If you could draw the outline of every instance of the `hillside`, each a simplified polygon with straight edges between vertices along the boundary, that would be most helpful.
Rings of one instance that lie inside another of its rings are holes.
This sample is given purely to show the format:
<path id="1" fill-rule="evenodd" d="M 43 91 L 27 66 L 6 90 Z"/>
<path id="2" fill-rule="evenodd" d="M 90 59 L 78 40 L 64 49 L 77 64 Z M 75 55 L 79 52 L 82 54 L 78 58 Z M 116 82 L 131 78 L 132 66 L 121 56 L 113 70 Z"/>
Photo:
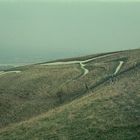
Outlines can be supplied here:
<path id="1" fill-rule="evenodd" d="M 132 50 L 90 56 L 77 59 L 70 59 L 69 62 L 65 60 L 56 61 L 52 63 L 51 62 L 39 64 L 25 66 L 14 68 L 0 73 L 0 139 L 5 140 L 44 140 L 48 139 L 57 140 L 86 140 L 84 139 L 115 140 L 140 139 L 140 64 L 140 49 Z"/>

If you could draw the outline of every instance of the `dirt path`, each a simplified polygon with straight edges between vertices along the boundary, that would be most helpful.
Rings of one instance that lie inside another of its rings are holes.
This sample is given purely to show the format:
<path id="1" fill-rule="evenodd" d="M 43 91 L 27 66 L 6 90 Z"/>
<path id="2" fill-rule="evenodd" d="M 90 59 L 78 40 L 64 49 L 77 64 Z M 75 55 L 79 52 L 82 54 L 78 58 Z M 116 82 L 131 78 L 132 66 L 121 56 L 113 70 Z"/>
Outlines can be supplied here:
<path id="1" fill-rule="evenodd" d="M 120 62 L 115 71 L 113 75 L 116 75 L 120 70 L 124 62 L 125 61 L 120 61 Z"/>
<path id="2" fill-rule="evenodd" d="M 112 54 L 108 54 L 100 56 L 94 57 L 93 58 L 81 61 L 80 60 L 78 61 L 74 61 L 60 62 L 56 62 L 41 64 L 42 65 L 49 65 L 47 66 L 56 65 L 62 65 L 75 64 L 80 64 L 80 67 L 82 71 L 84 71 L 82 76 L 84 76 L 88 74 L 89 72 L 89 70 L 84 66 L 86 66 L 86 62 L 87 63 L 94 60 L 106 57 L 114 55 L 114 53 Z"/>
<path id="3" fill-rule="evenodd" d="M 0 71 L 0 75 L 2 75 L 12 73 L 20 73 L 22 71 L 9 71 L 3 72 L 5 71 Z"/>
<path id="4" fill-rule="evenodd" d="M 86 65 L 80 62 L 80 66 L 83 71 L 84 71 L 82 76 L 84 76 L 89 73 L 89 70 L 85 68 Z"/>

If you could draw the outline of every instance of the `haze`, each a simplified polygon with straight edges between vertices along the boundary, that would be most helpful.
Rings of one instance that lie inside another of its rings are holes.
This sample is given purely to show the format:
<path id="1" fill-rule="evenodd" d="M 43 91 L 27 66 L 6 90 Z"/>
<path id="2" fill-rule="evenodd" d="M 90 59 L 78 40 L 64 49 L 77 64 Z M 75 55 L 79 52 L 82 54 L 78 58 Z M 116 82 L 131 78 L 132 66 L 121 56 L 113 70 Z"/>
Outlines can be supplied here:
<path id="1" fill-rule="evenodd" d="M 34 1 L 26 2 L 0 2 L 0 64 L 34 63 L 62 58 L 78 56 L 97 53 L 104 52 L 138 48 L 140 47 L 140 43 L 139 39 L 140 35 L 140 2 L 128 2 L 123 2 L 97 2 L 93 1 L 87 2 L 59 2 L 32 2 Z"/>

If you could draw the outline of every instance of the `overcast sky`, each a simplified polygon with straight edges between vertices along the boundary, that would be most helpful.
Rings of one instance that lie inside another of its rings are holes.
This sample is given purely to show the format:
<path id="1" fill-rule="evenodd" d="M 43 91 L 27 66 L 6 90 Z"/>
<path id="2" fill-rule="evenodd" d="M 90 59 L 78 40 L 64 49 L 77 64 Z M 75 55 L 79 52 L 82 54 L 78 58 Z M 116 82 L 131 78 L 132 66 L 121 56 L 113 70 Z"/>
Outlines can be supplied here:
<path id="1" fill-rule="evenodd" d="M 35 2 L 85 2 L 89 1 L 94 2 L 100 2 L 98 1 L 105 2 L 109 2 L 107 1 L 111 2 L 115 2 L 113 1 L 118 2 L 131 2 L 138 1 L 139 3 L 140 0 L 0 0 L 0 1 L 9 2 L 30 2 L 28 1 Z"/>
<path id="2" fill-rule="evenodd" d="M 77 2 L 72 2 L 72 0 L 66 0 L 71 2 L 60 2 L 60 4 L 57 0 L 53 0 L 53 2 L 40 2 L 37 0 L 37 3 L 32 0 L 21 2 L 23 0 L 16 0 L 13 2 L 8 2 L 0 0 L 0 63 L 19 63 L 34 62 L 43 61 L 60 58 L 76 56 L 110 51 L 129 49 L 138 48 L 140 47 L 140 2 L 126 2 L 127 0 L 124 3 L 120 2 L 110 2 L 106 3 L 102 2 L 87 2 L 83 0 L 79 2 L 81 0 L 76 0 Z M 80 2 L 84 1 L 84 3 Z M 103 0 L 108 1 L 110 0 Z"/>

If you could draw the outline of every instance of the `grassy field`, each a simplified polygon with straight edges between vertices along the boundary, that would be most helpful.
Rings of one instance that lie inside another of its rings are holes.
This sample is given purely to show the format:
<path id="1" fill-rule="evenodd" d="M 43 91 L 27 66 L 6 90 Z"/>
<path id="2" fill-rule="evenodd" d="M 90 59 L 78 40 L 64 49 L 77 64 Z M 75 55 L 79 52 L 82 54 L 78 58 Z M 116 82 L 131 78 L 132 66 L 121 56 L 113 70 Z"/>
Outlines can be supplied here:
<path id="1" fill-rule="evenodd" d="M 81 69 L 79 64 L 61 65 L 56 65 L 50 66 L 37 64 L 14 68 L 10 70 L 20 70 L 22 73 L 11 73 L 3 75 L 0 75 L 0 140 L 74 140 L 113 140 L 140 140 L 140 64 L 140 49 L 136 50 L 131 50 L 120 52 L 116 52 L 112 55 L 89 62 L 85 66 L 89 71 L 88 75 L 82 76 L 83 71 Z M 124 63 L 117 75 L 113 75 L 120 61 L 124 61 Z M 81 60 L 90 58 L 86 57 L 80 58 Z M 94 58 L 97 55 L 93 55 Z"/>

